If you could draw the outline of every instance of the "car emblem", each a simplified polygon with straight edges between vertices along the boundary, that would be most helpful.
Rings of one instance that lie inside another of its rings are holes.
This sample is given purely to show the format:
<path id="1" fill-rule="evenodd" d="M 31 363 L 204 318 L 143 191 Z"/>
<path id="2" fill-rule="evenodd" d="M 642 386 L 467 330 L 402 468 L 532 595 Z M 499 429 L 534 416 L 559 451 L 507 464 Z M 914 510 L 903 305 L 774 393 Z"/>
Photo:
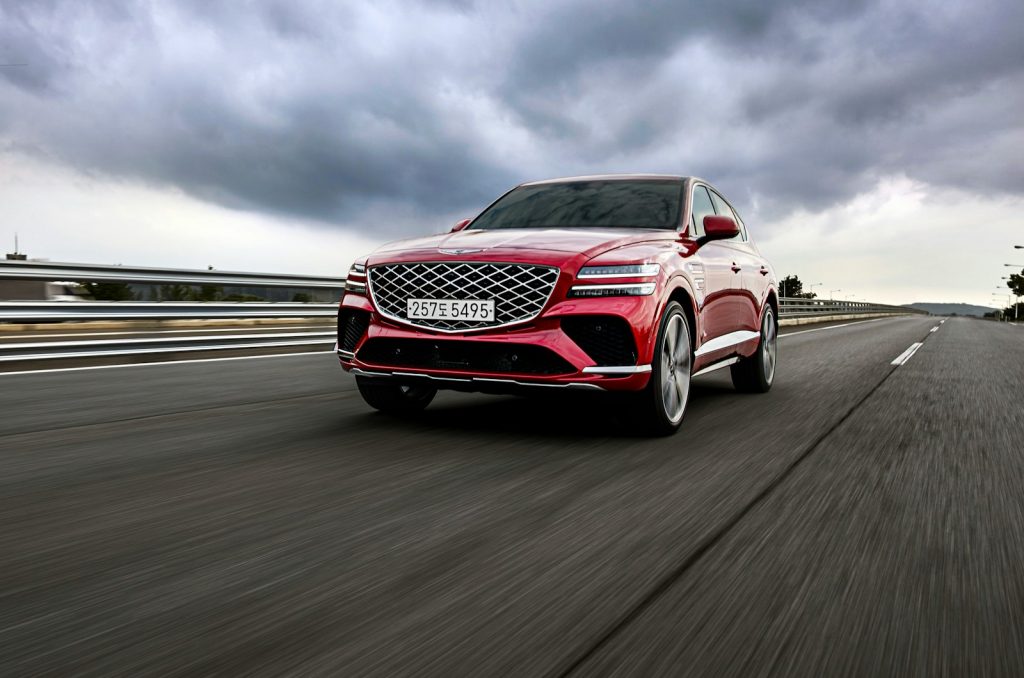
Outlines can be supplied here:
<path id="1" fill-rule="evenodd" d="M 439 252 L 446 254 L 459 255 L 461 254 L 474 253 L 482 251 L 481 249 L 447 249 L 439 248 Z"/>

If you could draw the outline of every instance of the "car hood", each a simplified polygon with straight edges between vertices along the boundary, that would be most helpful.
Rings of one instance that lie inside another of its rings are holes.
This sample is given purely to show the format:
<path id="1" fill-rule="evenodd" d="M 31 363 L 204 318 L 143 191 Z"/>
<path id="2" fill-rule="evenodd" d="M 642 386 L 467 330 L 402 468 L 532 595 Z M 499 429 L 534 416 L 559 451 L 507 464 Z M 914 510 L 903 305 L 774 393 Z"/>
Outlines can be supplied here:
<path id="1" fill-rule="evenodd" d="M 675 231 L 652 229 L 587 229 L 583 228 L 555 229 L 527 228 L 523 229 L 467 230 L 394 242 L 383 246 L 372 254 L 387 257 L 413 250 L 467 250 L 467 254 L 479 250 L 482 254 L 487 250 L 538 250 L 570 253 L 594 256 L 608 250 L 636 243 L 657 240 L 671 240 L 678 236 Z"/>

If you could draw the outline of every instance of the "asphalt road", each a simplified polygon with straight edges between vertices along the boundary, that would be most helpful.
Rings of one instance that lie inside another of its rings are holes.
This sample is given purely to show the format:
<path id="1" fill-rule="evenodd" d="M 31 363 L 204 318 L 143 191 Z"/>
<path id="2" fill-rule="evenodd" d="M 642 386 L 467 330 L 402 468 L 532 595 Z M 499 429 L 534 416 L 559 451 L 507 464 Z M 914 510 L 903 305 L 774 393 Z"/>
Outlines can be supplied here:
<path id="1" fill-rule="evenodd" d="M 443 393 L 423 415 L 405 422 L 368 411 L 332 356 L 323 354 L 0 376 L 0 675 L 581 675 L 966 675 L 1024 675 L 1024 328 L 953 318 L 931 332 L 938 319 L 908 316 L 827 328 L 798 327 L 780 340 L 780 373 L 768 395 L 737 395 L 722 372 L 697 379 L 683 430 L 667 440 L 628 437 L 612 409 L 590 399 L 544 401 Z M 890 364 L 914 342 L 922 347 L 901 367 Z"/>

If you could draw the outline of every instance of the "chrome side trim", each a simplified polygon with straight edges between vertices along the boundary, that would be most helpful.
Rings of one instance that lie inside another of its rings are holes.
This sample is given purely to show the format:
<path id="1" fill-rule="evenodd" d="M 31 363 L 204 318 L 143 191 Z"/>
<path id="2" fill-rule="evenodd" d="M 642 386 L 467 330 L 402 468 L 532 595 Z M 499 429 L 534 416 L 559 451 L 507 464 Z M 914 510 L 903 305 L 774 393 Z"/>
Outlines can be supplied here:
<path id="1" fill-rule="evenodd" d="M 619 366 L 593 366 L 583 368 L 582 372 L 588 374 L 628 375 L 634 374 L 647 373 L 651 372 L 653 366 L 649 365 Z"/>
<path id="2" fill-rule="evenodd" d="M 696 372 L 690 376 L 694 377 L 700 376 L 734 364 L 738 362 L 740 358 L 734 357 L 723 361 L 715 363 Z"/>
<path id="3" fill-rule="evenodd" d="M 355 353 L 350 351 L 342 350 L 344 349 L 337 348 L 337 343 L 335 349 L 337 354 L 342 358 L 352 360 L 350 359 L 354 359 Z"/>
<path id="4" fill-rule="evenodd" d="M 720 350 L 732 347 L 757 338 L 760 336 L 759 332 L 751 331 L 736 331 L 717 337 L 706 342 L 695 352 L 695 357 L 699 357 L 706 354 Z"/>
<path id="5" fill-rule="evenodd" d="M 376 378 L 421 378 L 439 382 L 464 383 L 492 383 L 505 384 L 522 387 L 560 388 L 604 391 L 603 387 L 596 384 L 577 382 L 561 384 L 553 384 L 530 382 L 524 382 L 512 379 L 489 378 L 475 377 L 471 378 L 441 377 L 424 373 L 406 372 L 376 372 L 364 370 L 360 368 L 352 368 L 351 372 L 355 375 Z"/>
<path id="6" fill-rule="evenodd" d="M 364 370 L 360 368 L 352 368 L 351 373 L 356 375 L 370 377 L 391 377 L 394 376 L 388 373 L 373 372 Z"/>
<path id="7" fill-rule="evenodd" d="M 425 378 L 437 381 L 443 381 L 469 383 L 474 380 L 471 378 L 441 377 L 438 376 L 420 373 L 399 371 L 395 371 L 390 374 L 397 377 L 402 377 Z"/>

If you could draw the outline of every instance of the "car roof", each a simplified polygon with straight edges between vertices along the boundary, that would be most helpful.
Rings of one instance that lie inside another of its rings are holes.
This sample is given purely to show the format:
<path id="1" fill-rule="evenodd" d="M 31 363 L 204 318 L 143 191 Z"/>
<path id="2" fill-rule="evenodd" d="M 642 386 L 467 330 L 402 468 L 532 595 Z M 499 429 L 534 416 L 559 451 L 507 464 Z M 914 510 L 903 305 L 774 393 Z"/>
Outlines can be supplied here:
<path id="1" fill-rule="evenodd" d="M 598 175 L 590 175 L 556 178 L 535 181 L 525 182 L 519 185 L 527 186 L 599 180 L 607 181 L 624 180 L 673 180 L 684 181 L 692 177 L 687 177 L 678 175 L 658 174 L 602 174 Z"/>

